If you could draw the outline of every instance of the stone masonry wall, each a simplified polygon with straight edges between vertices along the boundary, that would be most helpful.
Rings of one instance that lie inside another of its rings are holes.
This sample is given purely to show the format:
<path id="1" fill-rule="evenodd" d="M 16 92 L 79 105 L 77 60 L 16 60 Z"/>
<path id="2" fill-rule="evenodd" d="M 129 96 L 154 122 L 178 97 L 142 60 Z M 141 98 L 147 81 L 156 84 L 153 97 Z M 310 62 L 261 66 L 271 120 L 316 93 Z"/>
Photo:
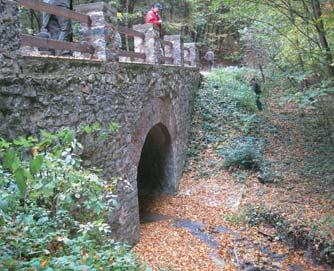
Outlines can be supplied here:
<path id="1" fill-rule="evenodd" d="M 108 62 L 25 57 L 21 57 L 14 61 L 8 62 L 7 66 L 2 68 L 0 75 L 0 136 L 11 138 L 21 135 L 37 134 L 40 129 L 54 130 L 64 127 L 76 128 L 83 124 L 92 124 L 97 121 L 106 127 L 111 120 L 120 124 L 120 132 L 104 141 L 99 141 L 92 135 L 81 138 L 86 148 L 83 157 L 87 166 L 93 165 L 103 169 L 104 177 L 110 181 L 113 177 L 122 178 L 118 183 L 118 195 L 119 205 L 110 216 L 110 221 L 113 231 L 113 238 L 120 241 L 126 241 L 132 244 L 139 240 L 139 222 L 137 188 L 137 169 L 141 151 L 148 131 L 157 123 L 162 123 L 170 133 L 173 151 L 175 179 L 168 187 L 168 193 L 175 193 L 178 186 L 178 181 L 182 171 L 183 162 L 190 122 L 192 97 L 198 85 L 200 76 L 197 69 L 176 67 L 127 63 L 121 63 L 116 66 Z"/>
<path id="2" fill-rule="evenodd" d="M 16 1 L 8 0 L 0 0 L 0 51 L 5 50 L 11 51 L 16 50 L 20 47 L 19 34 L 20 29 L 19 25 L 19 21 L 17 20 L 18 12 Z"/>

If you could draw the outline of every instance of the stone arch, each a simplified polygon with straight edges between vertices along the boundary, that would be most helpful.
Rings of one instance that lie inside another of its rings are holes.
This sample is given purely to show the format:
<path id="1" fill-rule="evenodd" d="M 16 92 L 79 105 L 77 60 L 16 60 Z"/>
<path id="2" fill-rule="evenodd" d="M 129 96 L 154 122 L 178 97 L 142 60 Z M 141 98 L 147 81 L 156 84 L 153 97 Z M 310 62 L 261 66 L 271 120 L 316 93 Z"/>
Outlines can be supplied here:
<path id="1" fill-rule="evenodd" d="M 172 106 L 168 101 L 164 101 L 160 99 L 152 99 L 143 109 L 142 114 L 137 123 L 136 131 L 132 141 L 132 158 L 133 164 L 137 166 L 136 186 L 138 196 L 149 196 L 153 197 L 162 193 L 171 194 L 176 193 L 178 187 L 176 135 L 176 119 L 172 110 Z"/>
<path id="2" fill-rule="evenodd" d="M 137 182 L 138 196 L 147 197 L 151 197 L 163 193 L 173 193 L 173 185 L 175 182 L 175 171 L 174 164 L 173 147 L 171 143 L 171 138 L 167 128 L 162 123 L 158 123 L 150 129 L 147 135 L 142 149 L 140 158 L 137 169 Z"/>

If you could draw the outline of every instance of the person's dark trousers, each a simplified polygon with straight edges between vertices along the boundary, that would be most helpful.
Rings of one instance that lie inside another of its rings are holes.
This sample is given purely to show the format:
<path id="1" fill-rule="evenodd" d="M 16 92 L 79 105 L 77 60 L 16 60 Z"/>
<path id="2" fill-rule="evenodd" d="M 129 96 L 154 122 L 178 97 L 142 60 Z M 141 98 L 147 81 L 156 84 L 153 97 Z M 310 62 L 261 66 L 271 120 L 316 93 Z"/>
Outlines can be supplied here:
<path id="1" fill-rule="evenodd" d="M 50 34 L 51 35 L 51 39 L 63 41 L 71 41 L 72 33 L 72 31 L 71 20 L 67 18 L 62 17 L 58 17 L 54 15 L 46 14 L 44 14 L 43 21 L 45 20 L 48 22 L 46 26 L 46 28 Z M 69 51 L 62 51 L 58 54 L 65 55 L 69 55 L 72 53 Z"/>
<path id="2" fill-rule="evenodd" d="M 213 61 L 208 61 L 208 70 L 211 71 L 213 67 Z"/>
<path id="3" fill-rule="evenodd" d="M 260 100 L 260 96 L 258 95 L 257 94 L 256 101 L 256 105 L 259 111 L 262 111 L 263 110 L 263 106 Z"/>
<path id="4" fill-rule="evenodd" d="M 62 17 L 58 17 L 54 15 L 46 14 L 44 14 L 43 19 L 43 21 L 47 21 L 46 27 L 51 36 L 52 39 L 56 40 L 67 41 L 71 41 L 72 29 L 71 24 L 71 20 L 67 18 Z"/>

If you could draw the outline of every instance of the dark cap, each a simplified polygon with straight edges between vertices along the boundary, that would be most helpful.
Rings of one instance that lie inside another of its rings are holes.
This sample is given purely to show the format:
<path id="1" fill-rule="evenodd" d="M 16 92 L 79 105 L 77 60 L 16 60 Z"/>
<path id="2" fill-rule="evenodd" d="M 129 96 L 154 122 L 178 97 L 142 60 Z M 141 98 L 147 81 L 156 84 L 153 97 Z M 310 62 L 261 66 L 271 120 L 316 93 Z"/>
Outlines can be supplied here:
<path id="1" fill-rule="evenodd" d="M 164 9 L 163 8 L 161 4 L 160 3 L 156 3 L 152 6 L 155 8 L 158 8 L 160 10 Z"/>

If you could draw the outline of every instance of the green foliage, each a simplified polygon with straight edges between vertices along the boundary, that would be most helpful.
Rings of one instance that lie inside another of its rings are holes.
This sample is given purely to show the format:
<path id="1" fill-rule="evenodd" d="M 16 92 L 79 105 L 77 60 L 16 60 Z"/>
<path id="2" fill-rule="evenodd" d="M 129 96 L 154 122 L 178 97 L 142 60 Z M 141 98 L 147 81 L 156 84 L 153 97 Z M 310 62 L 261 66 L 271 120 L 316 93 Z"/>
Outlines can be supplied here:
<path id="1" fill-rule="evenodd" d="M 308 72 L 308 71 L 325 73 L 329 76 L 333 76 L 333 69 L 331 72 L 329 67 L 333 59 L 333 51 L 331 51 L 334 43 L 333 18 L 333 6 L 329 5 L 326 1 L 289 1 L 277 0 L 274 5 L 272 1 L 264 0 L 247 1 L 237 0 L 222 0 L 229 8 L 229 12 L 224 15 L 230 20 L 236 20 L 241 36 L 244 51 L 250 51 L 249 53 L 254 56 L 251 64 L 256 65 L 259 63 L 266 65 L 270 63 L 281 71 L 298 72 Z M 319 11 L 311 2 L 318 2 L 320 7 Z M 324 29 L 322 31 L 320 24 L 323 24 Z M 328 42 L 328 46 L 324 45 Z"/>
<path id="2" fill-rule="evenodd" d="M 322 99 L 330 99 L 330 96 L 334 95 L 334 90 L 332 81 L 328 80 L 323 80 L 303 90 L 298 90 L 294 93 L 286 96 L 285 98 L 287 102 L 293 101 L 297 103 L 300 108 L 309 108 L 316 109 L 321 103 Z M 300 77 L 294 77 L 298 83 L 298 85 L 302 84 L 303 80 L 307 80 L 307 75 L 304 74 Z"/>
<path id="3" fill-rule="evenodd" d="M 249 84 L 247 78 L 253 77 L 255 73 L 253 69 L 226 68 L 222 69 L 216 69 L 206 80 L 205 84 L 196 97 L 194 106 L 196 114 L 200 114 L 195 119 L 201 126 L 206 143 L 218 140 L 226 140 L 222 136 L 224 133 L 224 126 L 228 125 L 232 125 L 238 129 L 245 131 L 250 132 L 257 121 L 257 117 L 255 113 L 257 110 L 255 102 L 256 97 Z"/>
<path id="4" fill-rule="evenodd" d="M 207 78 L 203 86 L 196 95 L 194 103 L 194 114 L 188 151 L 189 163 L 198 163 L 197 167 L 201 177 L 211 176 L 221 169 L 221 164 L 216 166 L 207 160 L 203 161 L 198 159 L 200 153 L 209 147 L 215 150 L 218 155 L 222 155 L 222 149 L 225 149 L 229 142 L 230 138 L 236 137 L 240 134 L 258 134 L 258 125 L 263 120 L 256 114 L 257 110 L 255 102 L 256 97 L 249 84 L 249 80 L 257 74 L 253 69 L 231 68 L 218 69 L 214 70 Z"/>
<path id="5" fill-rule="evenodd" d="M 243 140 L 238 139 L 228 148 L 219 150 L 219 153 L 224 156 L 224 160 L 223 165 L 226 168 L 232 168 L 251 169 L 258 170 L 260 167 L 262 161 L 261 146 L 262 145 L 259 141 L 252 137 L 241 138 Z"/>
<path id="6" fill-rule="evenodd" d="M 248 112 L 256 112 L 257 110 L 255 102 L 255 93 L 251 89 L 249 83 L 247 80 L 252 74 L 256 74 L 256 72 L 249 69 L 241 68 L 227 68 L 225 69 L 216 69 L 208 78 L 207 84 L 209 89 L 211 89 L 215 98 L 221 99 L 225 97 L 228 101 L 228 106 L 233 107 L 237 109 L 245 110 Z"/>
<path id="7" fill-rule="evenodd" d="M 239 226 L 246 225 L 248 220 L 247 215 L 248 213 L 246 209 L 242 209 L 236 213 L 229 213 L 225 216 L 225 220 L 230 223 L 236 226 Z"/>
<path id="8" fill-rule="evenodd" d="M 118 132 L 120 127 L 119 126 L 117 123 L 110 121 L 112 122 L 109 122 L 106 128 L 103 128 L 101 124 L 98 122 L 96 122 L 92 125 L 84 125 L 80 127 L 80 131 L 81 131 L 87 134 L 93 134 L 97 136 L 98 140 L 103 141 L 107 139 L 109 135 L 110 137 Z"/>
<path id="9" fill-rule="evenodd" d="M 10 142 L 1 138 L 0 142 L 0 270 L 139 270 L 137 262 L 126 246 L 116 244 L 109 239 L 110 229 L 106 219 L 116 204 L 116 198 L 113 192 L 116 182 L 104 182 L 96 174 L 81 167 L 79 158 L 75 153 L 82 148 L 75 138 L 75 133 L 69 129 L 64 129 L 56 133 L 42 131 L 39 139 L 31 137 L 27 138 L 22 137 Z"/>
<path id="10" fill-rule="evenodd" d="M 41 17 L 42 13 L 41 12 L 33 11 L 32 10 L 20 7 L 19 9 L 19 13 L 21 28 L 22 32 L 28 34 L 32 34 L 37 33 L 40 29 Z"/>
<path id="11" fill-rule="evenodd" d="M 275 161 L 267 160 L 263 160 L 260 166 L 260 174 L 258 174 L 258 180 L 262 183 L 264 184 L 269 183 L 279 183 L 282 179 L 282 174 L 279 172 L 273 170 Z"/>

